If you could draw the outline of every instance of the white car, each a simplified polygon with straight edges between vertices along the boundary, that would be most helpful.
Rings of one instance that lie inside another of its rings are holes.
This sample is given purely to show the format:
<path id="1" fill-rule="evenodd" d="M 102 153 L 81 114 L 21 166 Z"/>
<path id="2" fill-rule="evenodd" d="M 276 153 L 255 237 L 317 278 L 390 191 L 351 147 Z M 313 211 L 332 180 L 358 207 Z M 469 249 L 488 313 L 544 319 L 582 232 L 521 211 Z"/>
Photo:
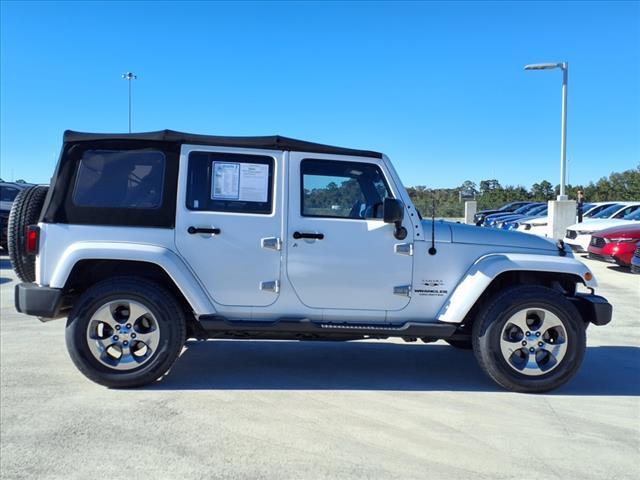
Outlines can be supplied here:
<path id="1" fill-rule="evenodd" d="M 567 228 L 564 242 L 570 246 L 574 251 L 581 252 L 587 252 L 590 242 L 592 233 L 598 231 L 608 228 L 640 221 L 640 202 L 621 202 L 604 210 L 593 218 L 584 222 L 575 224 Z"/>
<path id="2" fill-rule="evenodd" d="M 612 309 L 605 299 L 592 293 L 597 284 L 591 271 L 562 243 L 534 236 L 439 221 L 422 220 L 388 157 L 382 153 L 334 147 L 280 137 L 224 137 L 186 134 L 167 130 L 142 134 L 86 134 L 67 131 L 57 169 L 49 189 L 37 186 L 18 196 L 12 208 L 9 234 L 11 263 L 23 282 L 15 286 L 16 310 L 47 319 L 66 317 L 66 343 L 72 361 L 87 378 L 108 387 L 129 387 L 150 384 L 164 375 L 181 353 L 186 339 L 347 340 L 397 338 L 430 342 L 443 339 L 455 347 L 473 349 L 482 371 L 504 388 L 524 392 L 548 391 L 568 381 L 578 370 L 586 350 L 586 325 L 610 323 Z M 578 285 L 592 289 L 591 293 L 578 292 Z"/>
<path id="3" fill-rule="evenodd" d="M 516 230 L 526 233 L 548 237 L 549 235 L 548 220 L 549 222 L 548 216 L 544 216 L 531 219 L 521 223 Z M 607 208 L 616 204 L 618 202 L 591 202 L 589 208 L 584 213 L 584 218 L 590 218 Z"/>

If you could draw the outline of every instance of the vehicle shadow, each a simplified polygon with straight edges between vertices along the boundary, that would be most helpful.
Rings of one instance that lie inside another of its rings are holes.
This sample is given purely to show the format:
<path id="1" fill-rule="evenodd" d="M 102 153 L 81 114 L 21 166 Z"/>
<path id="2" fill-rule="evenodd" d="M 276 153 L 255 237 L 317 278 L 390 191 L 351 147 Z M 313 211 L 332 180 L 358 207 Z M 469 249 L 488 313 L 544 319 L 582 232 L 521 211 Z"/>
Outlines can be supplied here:
<path id="1" fill-rule="evenodd" d="M 607 269 L 623 273 L 632 274 L 630 267 L 625 267 L 617 265 L 610 265 L 612 266 L 607 266 Z"/>
<path id="2" fill-rule="evenodd" d="M 190 341 L 170 372 L 163 380 L 145 388 L 161 390 L 302 390 L 453 391 L 497 392 L 504 391 L 487 378 L 478 366 L 472 352 L 460 350 L 446 345 L 408 345 L 388 343 L 350 342 L 208 341 L 204 342 Z M 588 347 L 583 365 L 577 376 L 567 385 L 552 393 L 558 395 L 597 395 L 640 396 L 640 348 L 620 346 Z"/>

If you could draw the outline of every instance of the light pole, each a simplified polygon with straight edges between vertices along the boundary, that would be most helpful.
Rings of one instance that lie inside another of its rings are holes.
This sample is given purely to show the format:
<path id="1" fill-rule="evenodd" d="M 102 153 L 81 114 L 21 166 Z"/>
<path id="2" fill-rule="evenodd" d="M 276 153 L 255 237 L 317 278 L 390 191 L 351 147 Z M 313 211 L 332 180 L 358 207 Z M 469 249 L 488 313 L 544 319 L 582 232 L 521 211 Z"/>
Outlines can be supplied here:
<path id="1" fill-rule="evenodd" d="M 547 70 L 559 68 L 563 71 L 562 94 L 562 108 L 561 131 L 561 151 L 560 180 L 560 193 L 557 200 L 567 200 L 567 197 L 565 193 L 566 175 L 566 142 L 567 108 L 568 71 L 568 62 L 562 62 L 560 63 L 548 63 L 527 65 L 523 68 L 526 70 Z"/>
<path id="2" fill-rule="evenodd" d="M 125 72 L 127 73 L 122 74 L 122 78 L 128 81 L 128 109 L 129 129 L 129 133 L 131 133 L 132 119 L 132 89 L 131 84 L 133 79 L 134 80 L 138 78 L 134 73 L 130 72 Z"/>

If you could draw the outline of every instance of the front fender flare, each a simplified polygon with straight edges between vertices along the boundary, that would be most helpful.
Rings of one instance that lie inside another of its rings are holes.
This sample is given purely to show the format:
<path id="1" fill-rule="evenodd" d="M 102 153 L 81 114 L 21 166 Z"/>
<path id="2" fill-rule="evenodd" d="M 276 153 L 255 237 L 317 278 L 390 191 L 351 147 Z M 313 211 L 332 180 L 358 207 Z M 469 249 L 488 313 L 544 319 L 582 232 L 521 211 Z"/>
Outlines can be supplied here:
<path id="1" fill-rule="evenodd" d="M 461 323 L 479 298 L 493 280 L 502 273 L 509 271 L 531 271 L 570 274 L 580 278 L 587 287 L 594 288 L 598 285 L 590 270 L 584 264 L 572 257 L 532 254 L 503 253 L 499 254 L 491 254 L 481 257 L 471 266 L 438 313 L 437 320 L 448 323 Z M 585 275 L 591 273 L 591 280 L 586 280 Z"/>
<path id="2" fill-rule="evenodd" d="M 53 288 L 63 288 L 74 266 L 81 260 L 116 260 L 145 262 L 155 264 L 166 272 L 190 304 L 196 316 L 215 313 L 215 306 L 203 287 L 182 259 L 172 251 L 164 247 L 146 244 L 93 242 L 76 242 L 69 246 L 62 255 L 53 273 L 49 286 Z"/>

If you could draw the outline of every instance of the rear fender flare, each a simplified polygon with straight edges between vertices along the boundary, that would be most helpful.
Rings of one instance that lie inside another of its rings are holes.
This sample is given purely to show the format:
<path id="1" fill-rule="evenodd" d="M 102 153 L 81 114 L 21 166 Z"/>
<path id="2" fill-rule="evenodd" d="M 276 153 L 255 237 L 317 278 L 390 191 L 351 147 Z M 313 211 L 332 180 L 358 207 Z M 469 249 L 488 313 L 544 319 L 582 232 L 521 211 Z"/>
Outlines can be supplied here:
<path id="1" fill-rule="evenodd" d="M 216 313 L 214 303 L 196 277 L 179 256 L 165 247 L 145 244 L 93 242 L 76 242 L 68 247 L 64 252 L 53 273 L 49 286 L 53 288 L 63 288 L 75 265 L 82 260 L 114 260 L 147 262 L 157 265 L 164 270 L 184 296 L 196 315 Z"/>

